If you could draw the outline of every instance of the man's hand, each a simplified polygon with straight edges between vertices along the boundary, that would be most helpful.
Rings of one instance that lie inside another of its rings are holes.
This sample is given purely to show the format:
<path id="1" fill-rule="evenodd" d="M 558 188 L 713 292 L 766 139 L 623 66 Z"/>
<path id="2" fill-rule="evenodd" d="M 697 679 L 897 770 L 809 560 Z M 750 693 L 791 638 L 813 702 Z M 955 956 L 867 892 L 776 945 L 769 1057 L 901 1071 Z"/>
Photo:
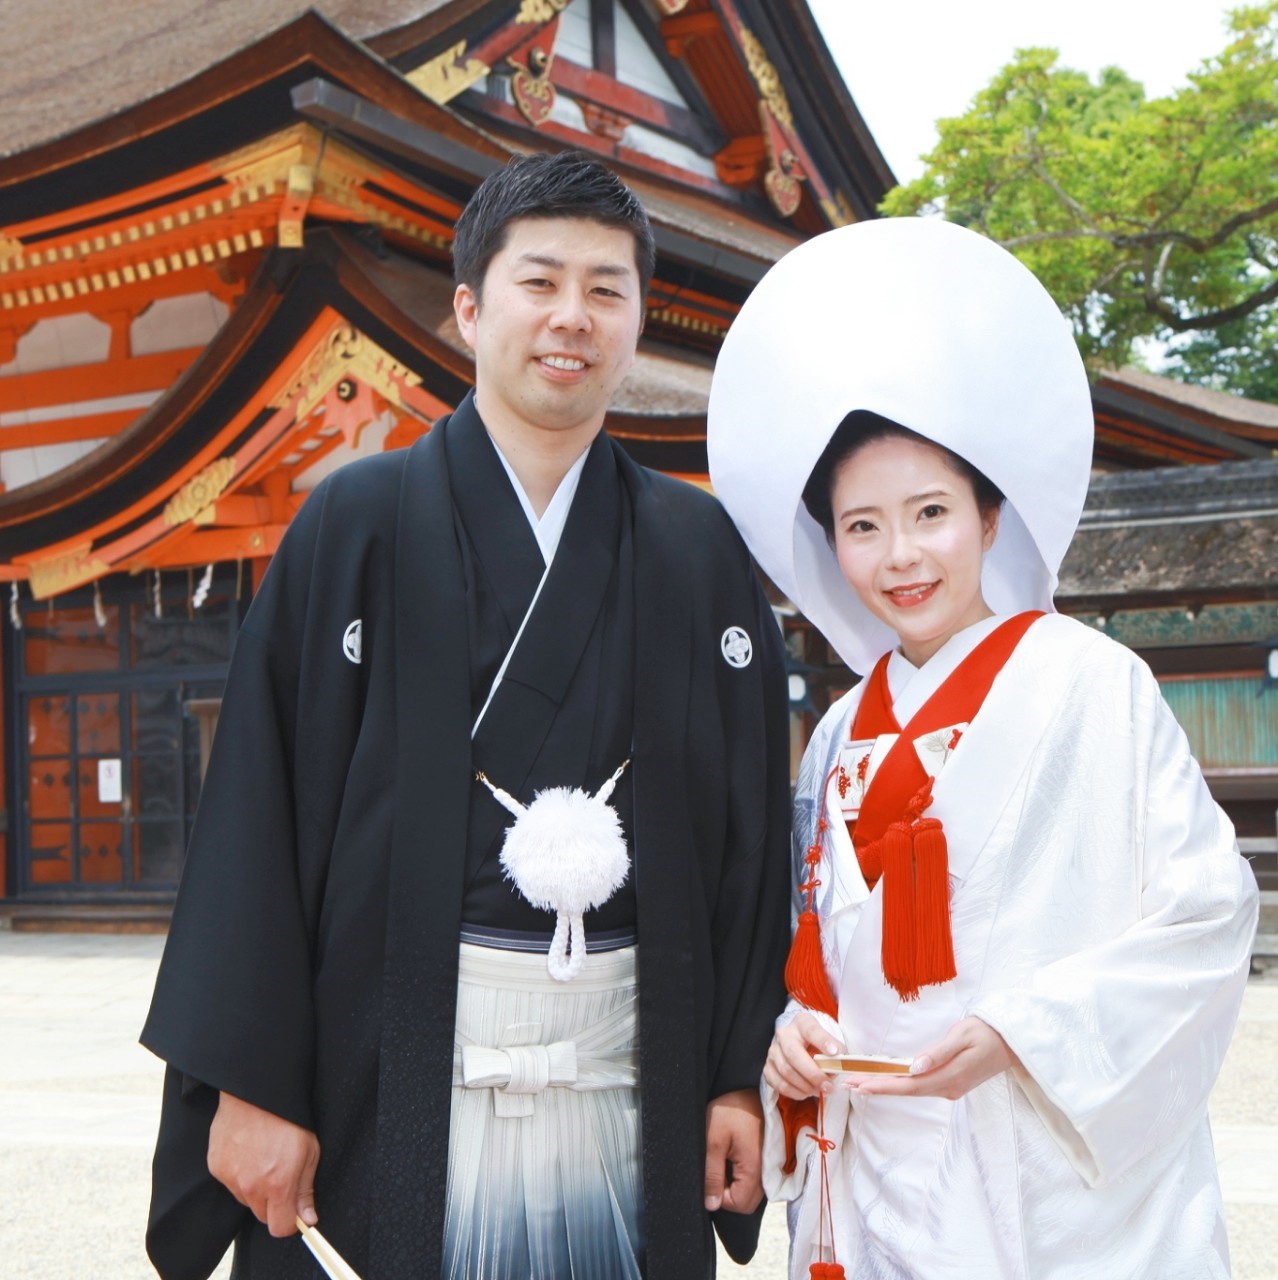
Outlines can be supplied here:
<path id="1" fill-rule="evenodd" d="M 938 1096 L 956 1101 L 980 1084 L 1020 1062 L 999 1033 L 979 1018 L 969 1017 L 952 1026 L 942 1039 L 918 1055 L 912 1063 L 909 1076 L 884 1074 L 849 1076 L 846 1083 L 854 1092 L 887 1096 Z"/>
<path id="2" fill-rule="evenodd" d="M 211 1128 L 207 1163 L 211 1174 L 268 1227 L 272 1236 L 283 1237 L 296 1233 L 295 1218 L 299 1216 L 311 1227 L 319 1221 L 314 1206 L 314 1182 L 320 1151 L 316 1134 L 222 1091 Z"/>
<path id="3" fill-rule="evenodd" d="M 705 1176 L 705 1206 L 708 1211 L 722 1209 L 743 1214 L 754 1212 L 763 1199 L 761 1176 L 763 1131 L 762 1106 L 755 1090 L 741 1090 L 717 1097 L 708 1104 Z M 731 1165 L 731 1181 L 727 1170 Z"/>
<path id="4" fill-rule="evenodd" d="M 832 1087 L 831 1077 L 814 1063 L 812 1055 L 816 1053 L 839 1054 L 845 1047 L 823 1027 L 810 1013 L 802 1012 L 776 1032 L 765 1063 L 763 1074 L 766 1081 L 776 1092 L 791 1099 L 798 1100 L 829 1092 Z"/>

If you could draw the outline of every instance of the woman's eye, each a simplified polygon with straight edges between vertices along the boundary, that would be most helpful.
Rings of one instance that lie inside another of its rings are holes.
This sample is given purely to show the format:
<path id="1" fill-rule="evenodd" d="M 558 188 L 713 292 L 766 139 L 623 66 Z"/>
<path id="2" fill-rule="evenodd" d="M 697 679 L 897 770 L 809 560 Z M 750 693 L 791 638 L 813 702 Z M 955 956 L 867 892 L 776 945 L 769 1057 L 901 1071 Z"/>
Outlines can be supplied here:
<path id="1" fill-rule="evenodd" d="M 874 527 L 872 523 L 867 520 L 855 520 L 849 525 L 847 531 L 852 534 L 867 533 L 873 531 Z"/>
<path id="2" fill-rule="evenodd" d="M 945 509 L 941 504 L 931 503 L 922 508 L 920 512 L 921 517 L 929 519 L 934 519 L 944 514 Z"/>

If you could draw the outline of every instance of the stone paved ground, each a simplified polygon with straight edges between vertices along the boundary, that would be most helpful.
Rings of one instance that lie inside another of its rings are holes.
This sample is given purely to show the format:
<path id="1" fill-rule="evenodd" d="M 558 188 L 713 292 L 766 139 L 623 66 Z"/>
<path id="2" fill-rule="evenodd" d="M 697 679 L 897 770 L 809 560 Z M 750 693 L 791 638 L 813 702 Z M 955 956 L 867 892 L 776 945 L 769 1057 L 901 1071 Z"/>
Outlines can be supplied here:
<path id="1" fill-rule="evenodd" d="M 160 1076 L 160 1066 L 136 1044 L 162 943 L 159 937 L 0 933 L 0 1274 L 7 1280 L 147 1280 L 154 1276 L 141 1246 Z M 1226 1201 L 1237 1280 L 1278 1280 L 1278 971 L 1249 985 L 1237 1035 L 1212 1100 L 1213 1125 Z M 784 1217 L 780 1209 L 768 1211 L 760 1253 L 747 1269 L 722 1262 L 721 1277 L 783 1280 L 785 1269 Z"/>

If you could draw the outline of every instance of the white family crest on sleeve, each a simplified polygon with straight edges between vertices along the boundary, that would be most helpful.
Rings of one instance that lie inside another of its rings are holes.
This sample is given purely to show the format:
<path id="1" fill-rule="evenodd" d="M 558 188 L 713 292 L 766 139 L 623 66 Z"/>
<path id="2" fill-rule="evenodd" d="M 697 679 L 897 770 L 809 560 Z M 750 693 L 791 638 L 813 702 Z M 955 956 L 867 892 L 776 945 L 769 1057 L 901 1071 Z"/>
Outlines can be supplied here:
<path id="1" fill-rule="evenodd" d="M 342 640 L 342 650 L 345 657 L 352 663 L 357 665 L 362 663 L 362 620 L 357 618 L 346 627 Z"/>
<path id="2" fill-rule="evenodd" d="M 742 627 L 733 625 L 727 628 L 721 638 L 721 652 L 726 662 L 731 666 L 739 669 L 748 666 L 753 656 L 752 642 L 748 634 Z"/>

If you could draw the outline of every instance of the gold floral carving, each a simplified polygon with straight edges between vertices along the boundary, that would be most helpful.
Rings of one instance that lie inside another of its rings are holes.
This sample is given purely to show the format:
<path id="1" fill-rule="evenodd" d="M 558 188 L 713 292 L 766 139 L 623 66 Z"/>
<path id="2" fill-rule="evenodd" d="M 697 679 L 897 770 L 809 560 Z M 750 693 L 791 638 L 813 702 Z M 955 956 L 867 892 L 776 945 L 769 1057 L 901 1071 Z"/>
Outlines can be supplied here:
<path id="1" fill-rule="evenodd" d="M 297 376 L 272 406 L 277 408 L 296 400 L 294 411 L 297 422 L 305 419 L 335 386 L 345 378 L 356 379 L 381 395 L 390 403 L 400 407 L 402 385 L 414 386 L 420 383 L 421 377 L 390 356 L 353 326 L 343 322 L 335 325 L 305 359 Z"/>
<path id="2" fill-rule="evenodd" d="M 778 73 L 768 58 L 762 45 L 757 38 L 748 28 L 741 26 L 738 30 L 749 70 L 764 100 L 773 113 L 788 130 L 793 130 L 793 121 L 790 107 Z"/>
<path id="3" fill-rule="evenodd" d="M 207 508 L 211 507 L 225 490 L 235 475 L 236 467 L 234 459 L 229 457 L 216 460 L 187 482 L 166 505 L 163 512 L 164 523 L 172 528 L 189 521 L 197 521 Z"/>
<path id="4" fill-rule="evenodd" d="M 522 0 L 515 20 L 516 24 L 536 24 L 549 22 L 566 8 L 570 0 Z"/>
<path id="5" fill-rule="evenodd" d="M 71 550 L 50 558 L 33 562 L 28 566 L 29 582 L 32 595 L 37 599 L 46 599 L 88 583 L 106 575 L 111 569 L 105 562 L 90 555 L 91 543 L 87 542 Z"/>
<path id="6" fill-rule="evenodd" d="M 408 74 L 407 78 L 426 96 L 441 106 L 445 104 L 488 74 L 491 68 L 480 59 L 466 57 L 466 41 L 461 41 Z"/>

